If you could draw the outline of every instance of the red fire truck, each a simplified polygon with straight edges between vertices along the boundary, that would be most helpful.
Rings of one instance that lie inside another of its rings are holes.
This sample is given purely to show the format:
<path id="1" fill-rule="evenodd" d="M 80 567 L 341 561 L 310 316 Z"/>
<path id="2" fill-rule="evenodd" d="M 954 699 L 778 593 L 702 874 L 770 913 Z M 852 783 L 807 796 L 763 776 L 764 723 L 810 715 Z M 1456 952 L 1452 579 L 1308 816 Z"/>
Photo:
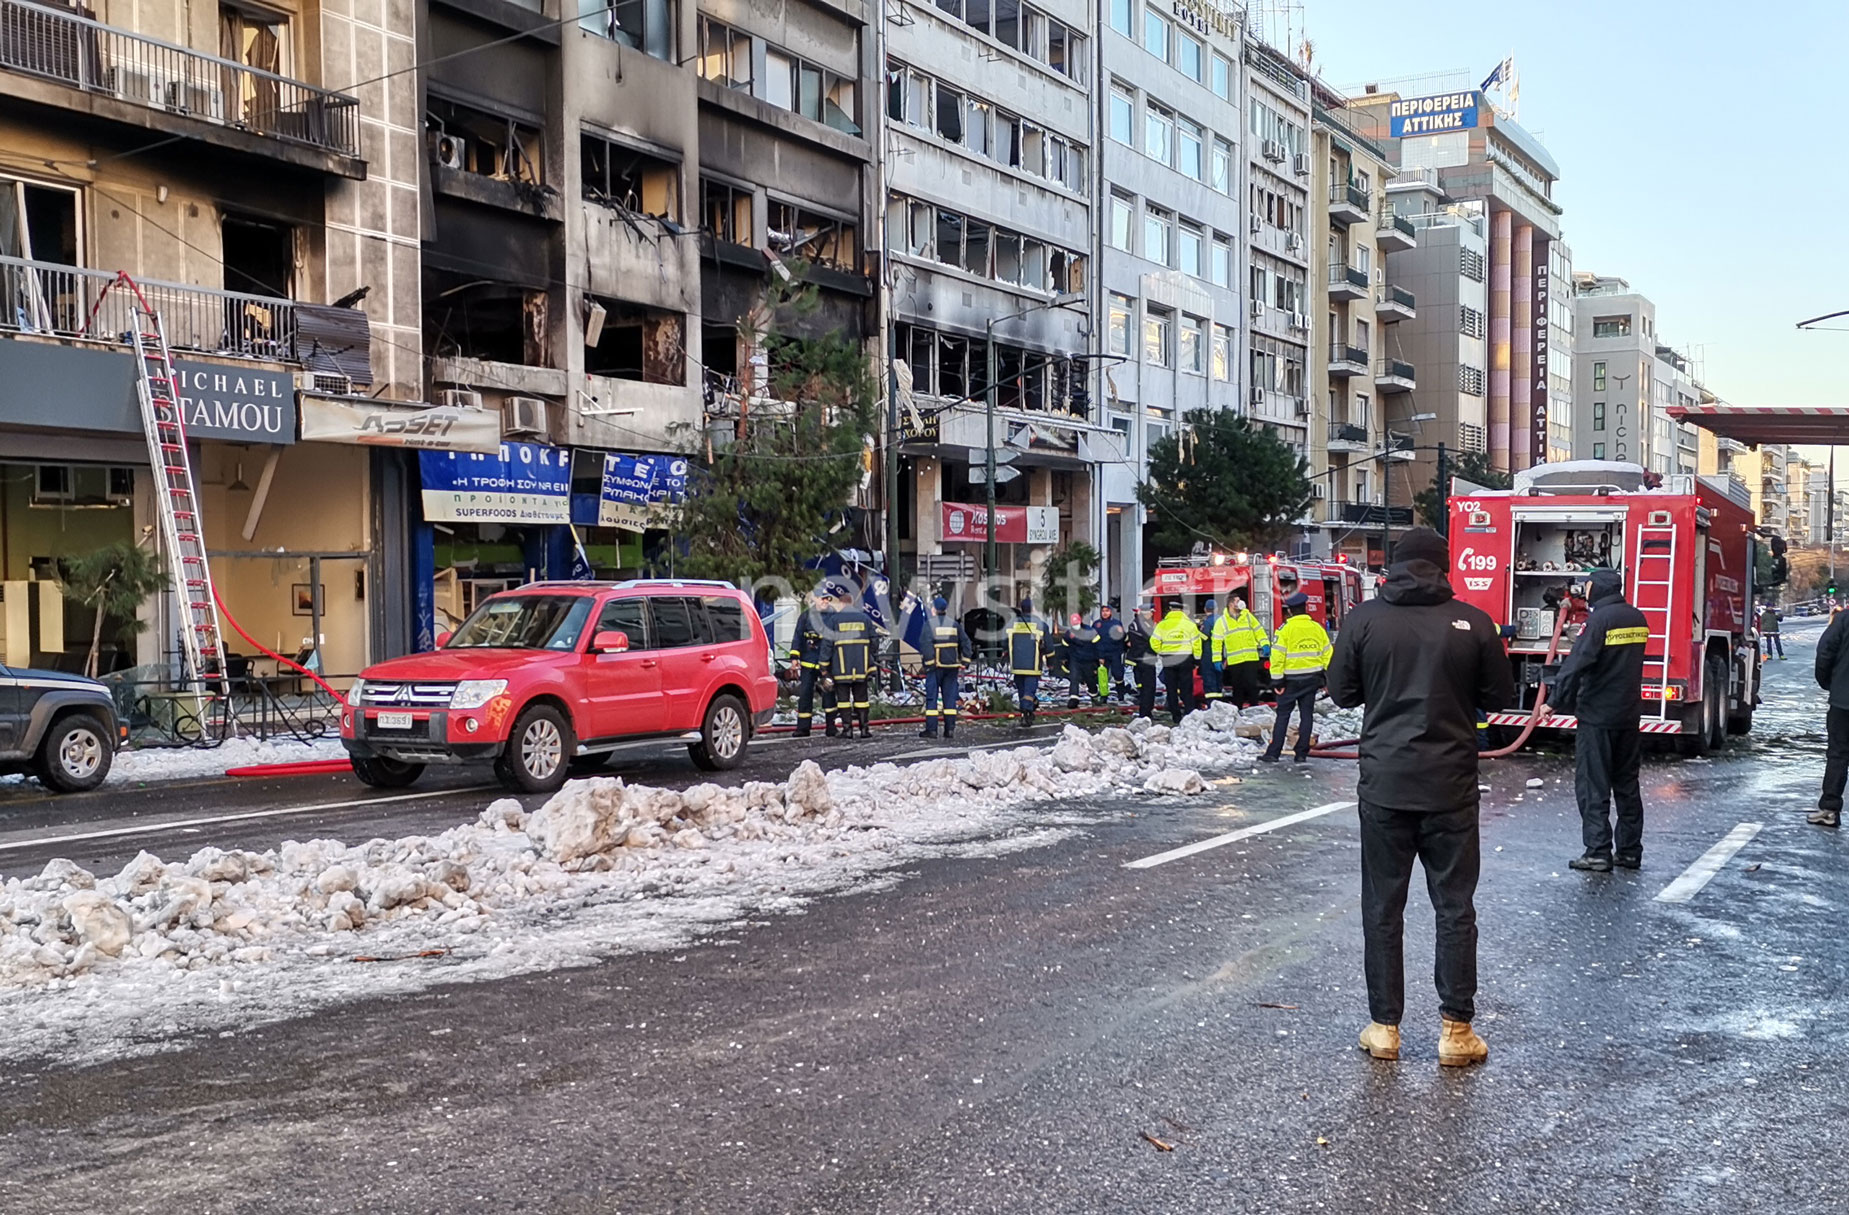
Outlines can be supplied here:
<path id="1" fill-rule="evenodd" d="M 1488 612 L 1499 625 L 1514 626 L 1508 644 L 1524 711 L 1491 715 L 1492 726 L 1521 727 L 1531 719 L 1550 651 L 1563 658 L 1584 622 L 1572 611 L 1592 570 L 1607 566 L 1623 573 L 1626 598 L 1645 615 L 1650 628 L 1645 667 L 1646 733 L 1675 735 L 1684 754 L 1703 754 L 1750 730 L 1759 687 L 1759 664 L 1751 614 L 1755 546 L 1752 512 L 1721 485 L 1689 474 L 1656 479 L 1635 464 L 1575 460 L 1518 473 L 1513 490 L 1493 491 L 1454 481 L 1449 506 L 1453 584 L 1460 598 Z M 1536 726 L 1572 730 L 1575 718 L 1549 713 Z"/>
<path id="2" fill-rule="evenodd" d="M 1370 594 L 1364 572 L 1344 562 L 1293 561 L 1279 554 L 1215 553 L 1160 560 L 1153 583 L 1141 594 L 1146 606 L 1173 597 L 1183 598 L 1190 613 L 1200 611 L 1205 600 L 1212 598 L 1223 609 L 1228 593 L 1245 592 L 1254 615 L 1272 632 L 1285 620 L 1284 601 L 1300 590 L 1308 597 L 1307 613 L 1334 632 L 1348 612 Z"/>

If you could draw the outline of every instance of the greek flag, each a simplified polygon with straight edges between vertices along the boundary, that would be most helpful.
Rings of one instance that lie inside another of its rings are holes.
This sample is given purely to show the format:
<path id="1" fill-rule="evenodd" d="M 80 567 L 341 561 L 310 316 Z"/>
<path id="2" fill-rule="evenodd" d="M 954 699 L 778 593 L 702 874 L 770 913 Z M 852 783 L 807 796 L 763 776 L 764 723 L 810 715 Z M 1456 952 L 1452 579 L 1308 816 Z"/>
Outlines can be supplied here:
<path id="1" fill-rule="evenodd" d="M 1488 91 L 1500 84 L 1505 85 L 1513 78 L 1514 68 L 1512 54 L 1499 63 L 1496 67 L 1484 80 L 1479 87 L 1481 91 Z"/>

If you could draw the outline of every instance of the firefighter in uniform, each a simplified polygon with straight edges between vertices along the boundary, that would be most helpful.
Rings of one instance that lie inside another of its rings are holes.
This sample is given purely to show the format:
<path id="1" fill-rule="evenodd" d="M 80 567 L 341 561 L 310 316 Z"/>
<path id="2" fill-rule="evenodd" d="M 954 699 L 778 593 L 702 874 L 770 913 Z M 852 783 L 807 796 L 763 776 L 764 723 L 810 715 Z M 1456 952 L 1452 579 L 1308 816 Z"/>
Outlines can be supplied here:
<path id="1" fill-rule="evenodd" d="M 1152 628 L 1148 613 L 1144 608 L 1136 607 L 1125 633 L 1125 653 L 1132 666 L 1136 688 L 1137 716 L 1152 719 L 1155 711 L 1159 660 L 1152 647 Z"/>
<path id="2" fill-rule="evenodd" d="M 1017 703 L 1021 716 L 1020 725 L 1031 728 L 1038 708 L 1038 689 L 1048 646 L 1047 628 L 1033 616 L 1031 599 L 1023 598 L 1019 605 L 1019 613 L 1008 634 L 1010 664 L 1016 691 Z"/>
<path id="3" fill-rule="evenodd" d="M 927 654 L 925 678 L 925 723 L 921 737 L 937 737 L 941 721 L 943 738 L 952 738 L 958 715 L 960 671 L 973 654 L 972 644 L 962 625 L 947 613 L 948 603 L 944 596 L 936 596 L 933 601 L 933 614 L 927 625 Z"/>
<path id="4" fill-rule="evenodd" d="M 1260 677 L 1260 649 L 1265 641 L 1264 629 L 1249 609 L 1243 595 L 1238 591 L 1229 595 L 1226 609 L 1215 619 L 1211 639 L 1214 660 L 1221 667 L 1221 684 L 1224 697 L 1242 709 L 1258 701 Z"/>
<path id="5" fill-rule="evenodd" d="M 1161 664 L 1162 679 L 1167 691 L 1167 709 L 1177 724 L 1194 709 L 1193 682 L 1195 666 L 1202 653 L 1202 634 L 1197 624 L 1185 611 L 1180 600 L 1170 600 L 1167 612 L 1152 632 L 1149 645 Z"/>
<path id="6" fill-rule="evenodd" d="M 1081 613 L 1073 612 L 1065 636 L 1070 674 L 1068 707 L 1075 709 L 1080 706 L 1081 689 L 1094 705 L 1102 702 L 1098 691 L 1099 639 L 1097 630 L 1085 622 Z"/>
<path id="7" fill-rule="evenodd" d="M 1293 711 L 1299 715 L 1298 735 L 1294 752 L 1295 763 L 1308 763 L 1311 745 L 1315 697 L 1322 687 L 1332 651 L 1331 639 L 1321 625 L 1307 614 L 1308 596 L 1300 590 L 1285 601 L 1287 620 L 1279 627 L 1270 652 L 1271 676 L 1279 688 L 1274 729 L 1267 751 L 1260 757 L 1263 762 L 1276 763 L 1280 758 Z"/>
<path id="8" fill-rule="evenodd" d="M 1590 576 L 1588 596 L 1592 612 L 1559 671 L 1550 701 L 1560 713 L 1576 713 L 1576 793 L 1582 820 L 1584 854 L 1568 862 L 1573 869 L 1608 873 L 1614 865 L 1634 869 L 1641 865 L 1643 813 L 1640 787 L 1642 680 L 1649 630 L 1645 615 L 1623 599 L 1622 576 L 1615 570 L 1599 569 Z M 1616 800 L 1616 831 L 1614 836 L 1610 806 Z"/>
<path id="9" fill-rule="evenodd" d="M 1102 669 L 1109 682 L 1109 693 L 1122 700 L 1126 692 L 1124 665 L 1126 634 L 1124 622 L 1117 618 L 1112 605 L 1108 604 L 1100 609 L 1099 616 L 1092 627 L 1098 635 L 1097 652 Z"/>
<path id="10" fill-rule="evenodd" d="M 861 606 L 847 601 L 847 592 L 837 588 L 836 599 L 841 605 L 831 618 L 823 655 L 833 687 L 834 707 L 840 713 L 842 737 L 853 737 L 857 721 L 861 738 L 869 738 L 870 700 L 869 684 L 872 647 L 878 635 L 877 627 Z"/>
<path id="11" fill-rule="evenodd" d="M 811 596 L 809 609 L 798 619 L 790 659 L 799 669 L 795 737 L 808 737 L 812 731 L 816 693 L 826 677 L 823 651 L 831 615 L 828 606 L 828 587 L 817 587 Z M 835 734 L 832 695 L 822 690 L 822 714 L 828 736 Z"/>

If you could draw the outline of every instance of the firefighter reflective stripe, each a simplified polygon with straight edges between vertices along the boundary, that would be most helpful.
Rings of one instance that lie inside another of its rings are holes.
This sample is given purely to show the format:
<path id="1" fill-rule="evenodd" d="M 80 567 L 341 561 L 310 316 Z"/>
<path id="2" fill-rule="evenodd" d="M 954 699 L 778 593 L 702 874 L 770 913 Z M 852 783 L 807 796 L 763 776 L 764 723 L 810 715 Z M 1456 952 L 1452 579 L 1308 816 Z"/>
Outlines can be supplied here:
<path id="1" fill-rule="evenodd" d="M 1168 613 L 1155 627 L 1150 636 L 1149 643 L 1151 650 L 1160 655 L 1190 654 L 1198 658 L 1201 653 L 1202 634 L 1195 622 L 1186 613 L 1176 610 Z"/>
<path id="2" fill-rule="evenodd" d="M 1643 625 L 1608 630 L 1604 635 L 1604 644 L 1608 646 L 1637 644 L 1642 645 L 1647 643 L 1649 636 L 1649 629 Z"/>
<path id="3" fill-rule="evenodd" d="M 835 626 L 839 634 L 833 641 L 831 671 L 834 678 L 850 682 L 865 680 L 869 667 L 871 637 L 869 625 L 863 621 L 838 621 Z"/>
<path id="4" fill-rule="evenodd" d="M 962 650 L 958 626 L 953 623 L 933 625 L 933 665 L 940 669 L 960 669 L 962 664 Z"/>
<path id="5" fill-rule="evenodd" d="M 1332 646 L 1326 632 L 1321 625 L 1307 615 L 1292 616 L 1279 629 L 1271 653 L 1271 671 L 1274 677 L 1320 673 L 1327 668 L 1332 652 Z"/>
<path id="6" fill-rule="evenodd" d="M 1044 630 L 1037 622 L 1017 621 L 1009 631 L 1011 669 L 1014 675 L 1038 676 L 1042 669 L 1042 653 Z"/>

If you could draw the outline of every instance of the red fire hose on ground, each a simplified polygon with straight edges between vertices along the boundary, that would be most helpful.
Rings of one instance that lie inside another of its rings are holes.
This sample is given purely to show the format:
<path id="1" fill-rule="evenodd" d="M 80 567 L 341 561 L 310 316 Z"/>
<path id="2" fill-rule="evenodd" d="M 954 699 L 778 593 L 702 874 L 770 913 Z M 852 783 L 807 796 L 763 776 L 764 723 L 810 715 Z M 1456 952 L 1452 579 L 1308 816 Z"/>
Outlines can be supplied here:
<path id="1" fill-rule="evenodd" d="M 1481 759 L 1503 758 L 1515 753 L 1524 746 L 1540 722 L 1548 716 L 1547 684 L 1541 683 L 1535 705 L 1516 738 L 1506 746 L 1478 754 Z M 1583 620 L 1590 611 L 1585 599 L 1575 595 L 1569 595 L 1557 613 L 1557 619 L 1545 661 L 1548 666 L 1556 660 L 1565 626 Z M 1338 759 L 1359 759 L 1358 751 L 1348 749 L 1357 746 L 1358 738 L 1325 743 L 1313 748 L 1310 753 L 1315 758 Z"/>

